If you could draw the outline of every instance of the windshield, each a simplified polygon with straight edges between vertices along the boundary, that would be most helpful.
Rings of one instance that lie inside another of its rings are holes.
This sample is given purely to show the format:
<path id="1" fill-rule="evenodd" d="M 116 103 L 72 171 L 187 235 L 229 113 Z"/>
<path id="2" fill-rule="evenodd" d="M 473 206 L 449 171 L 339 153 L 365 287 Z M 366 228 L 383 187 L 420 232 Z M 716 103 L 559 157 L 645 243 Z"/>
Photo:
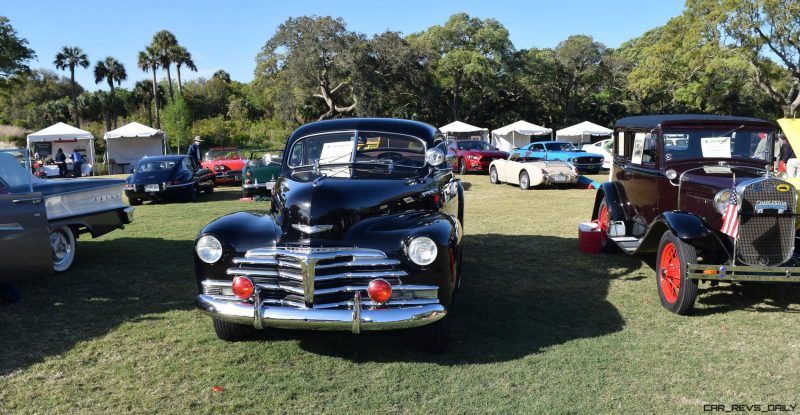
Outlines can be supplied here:
<path id="1" fill-rule="evenodd" d="M 359 131 L 356 138 L 353 132 L 336 132 L 304 137 L 298 140 L 292 145 L 287 163 L 290 167 L 309 166 L 317 163 L 321 166 L 328 164 L 353 163 L 353 162 L 391 164 L 395 166 L 418 167 L 423 167 L 425 163 L 425 143 L 419 138 L 390 133 Z"/>
<path id="2" fill-rule="evenodd" d="M 206 153 L 205 158 L 207 161 L 211 161 L 225 159 L 244 159 L 243 155 L 241 151 L 237 149 L 225 149 L 223 150 L 211 150 Z"/>
<path id="3" fill-rule="evenodd" d="M 483 141 L 473 140 L 467 140 L 465 141 L 458 141 L 457 144 L 459 150 L 493 150 L 493 148 L 487 143 Z"/>
<path id="4" fill-rule="evenodd" d="M 545 148 L 549 151 L 575 151 L 578 149 L 574 145 L 570 143 L 560 142 L 551 142 L 549 143 L 545 143 Z"/>
<path id="5" fill-rule="evenodd" d="M 12 154 L 8 152 L 0 152 L 0 189 L 6 190 L 12 188 L 20 186 L 27 186 L 31 181 L 32 175 L 20 164 L 20 160 Z"/>
<path id="6" fill-rule="evenodd" d="M 171 170 L 175 166 L 176 162 L 172 161 L 141 161 L 136 168 L 136 173 L 150 172 Z"/>
<path id="7" fill-rule="evenodd" d="M 664 160 L 669 161 L 708 158 L 737 159 L 748 159 L 767 160 L 771 155 L 770 141 L 770 131 L 764 130 L 717 131 L 709 130 L 700 130 L 696 131 L 665 131 L 663 135 L 664 145 Z"/>

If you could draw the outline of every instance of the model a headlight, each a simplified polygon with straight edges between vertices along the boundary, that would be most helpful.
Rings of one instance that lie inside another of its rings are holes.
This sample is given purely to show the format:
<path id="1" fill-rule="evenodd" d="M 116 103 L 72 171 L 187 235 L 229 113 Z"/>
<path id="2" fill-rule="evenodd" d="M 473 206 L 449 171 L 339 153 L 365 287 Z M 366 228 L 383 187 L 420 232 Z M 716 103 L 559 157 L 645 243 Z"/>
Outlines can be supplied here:
<path id="1" fill-rule="evenodd" d="M 409 241 L 407 247 L 407 254 L 410 260 L 414 263 L 421 266 L 427 266 L 434 262 L 437 256 L 438 249 L 434 241 L 428 237 L 420 236 Z"/>
<path id="2" fill-rule="evenodd" d="M 714 206 L 717 212 L 723 215 L 730 200 L 731 194 L 731 189 L 723 189 L 716 194 L 714 198 Z"/>
<path id="3" fill-rule="evenodd" d="M 205 235 L 198 240 L 195 249 L 198 256 L 204 263 L 212 264 L 216 262 L 221 258 L 223 251 L 222 245 L 218 239 L 209 235 Z"/>

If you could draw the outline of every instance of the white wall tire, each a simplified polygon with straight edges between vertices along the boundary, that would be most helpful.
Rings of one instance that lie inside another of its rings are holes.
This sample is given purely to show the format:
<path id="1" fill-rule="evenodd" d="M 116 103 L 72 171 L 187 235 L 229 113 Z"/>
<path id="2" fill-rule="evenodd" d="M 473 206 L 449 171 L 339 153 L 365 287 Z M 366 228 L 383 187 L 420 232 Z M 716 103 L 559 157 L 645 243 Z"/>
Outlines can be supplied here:
<path id="1" fill-rule="evenodd" d="M 52 254 L 54 271 L 58 273 L 63 272 L 69 269 L 73 262 L 76 254 L 76 241 L 72 230 L 67 226 L 58 226 L 60 227 L 51 228 L 49 238 Z"/>

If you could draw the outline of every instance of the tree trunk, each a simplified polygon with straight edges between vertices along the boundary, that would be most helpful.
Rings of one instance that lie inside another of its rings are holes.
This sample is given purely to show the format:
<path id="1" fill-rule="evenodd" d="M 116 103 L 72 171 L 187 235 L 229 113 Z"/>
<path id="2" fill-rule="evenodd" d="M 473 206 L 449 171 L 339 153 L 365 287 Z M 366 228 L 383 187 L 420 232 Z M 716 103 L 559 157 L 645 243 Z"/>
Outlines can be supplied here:
<path id="1" fill-rule="evenodd" d="M 148 117 L 148 126 L 152 127 L 153 125 L 152 103 L 152 100 L 148 100 L 145 102 L 146 106 L 146 110 Z"/>
<path id="2" fill-rule="evenodd" d="M 71 78 L 71 95 L 73 107 L 74 115 L 74 120 L 77 128 L 80 128 L 80 123 L 78 110 L 77 103 L 76 91 L 75 86 L 76 86 L 74 74 L 74 66 L 70 66 Z"/>
<path id="3" fill-rule="evenodd" d="M 460 79 L 457 78 L 454 85 L 453 89 L 451 109 L 452 109 L 453 121 L 459 120 L 459 107 L 460 85 Z"/>
<path id="4" fill-rule="evenodd" d="M 160 123 L 159 104 L 157 91 L 156 74 L 156 70 L 155 66 L 151 67 L 153 78 L 153 85 L 154 103 L 156 118 L 156 129 L 160 129 Z"/>
<path id="5" fill-rule="evenodd" d="M 179 94 L 182 95 L 181 75 L 180 71 L 181 65 L 177 65 L 176 63 L 176 69 L 177 79 Z"/>
<path id="6" fill-rule="evenodd" d="M 173 93 L 173 89 L 171 79 L 170 65 L 166 66 L 166 70 L 168 79 L 168 86 L 170 97 L 170 99 L 174 99 Z"/>
<path id="7" fill-rule="evenodd" d="M 110 116 L 113 121 L 114 128 L 116 129 L 117 123 L 116 111 L 115 104 L 116 104 L 115 97 L 115 93 L 113 85 L 113 78 L 109 77 L 107 80 L 110 88 L 110 93 L 109 112 Z M 109 131 L 108 127 L 109 128 L 111 124 L 109 121 L 107 128 L 106 126 L 106 131 Z"/>

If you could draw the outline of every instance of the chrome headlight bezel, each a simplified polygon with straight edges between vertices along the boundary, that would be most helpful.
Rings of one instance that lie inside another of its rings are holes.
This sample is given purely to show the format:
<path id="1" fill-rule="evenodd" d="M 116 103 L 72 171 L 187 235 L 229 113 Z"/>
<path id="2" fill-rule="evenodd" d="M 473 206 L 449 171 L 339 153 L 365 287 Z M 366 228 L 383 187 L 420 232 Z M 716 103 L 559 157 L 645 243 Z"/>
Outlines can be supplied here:
<path id="1" fill-rule="evenodd" d="M 430 238 L 426 236 L 417 236 L 408 240 L 405 251 L 406 255 L 413 264 L 420 266 L 428 266 L 435 262 L 438 255 L 438 248 L 435 242 Z"/>
<path id="2" fill-rule="evenodd" d="M 215 237 L 211 235 L 205 235 L 198 239 L 195 245 L 195 252 L 200 260 L 208 264 L 213 264 L 219 261 L 222 257 L 224 249 L 221 242 Z"/>
<path id="3" fill-rule="evenodd" d="M 715 210 L 720 214 L 724 214 L 727 207 L 728 201 L 730 200 L 732 189 L 728 188 L 719 191 L 714 197 L 713 201 Z"/>

